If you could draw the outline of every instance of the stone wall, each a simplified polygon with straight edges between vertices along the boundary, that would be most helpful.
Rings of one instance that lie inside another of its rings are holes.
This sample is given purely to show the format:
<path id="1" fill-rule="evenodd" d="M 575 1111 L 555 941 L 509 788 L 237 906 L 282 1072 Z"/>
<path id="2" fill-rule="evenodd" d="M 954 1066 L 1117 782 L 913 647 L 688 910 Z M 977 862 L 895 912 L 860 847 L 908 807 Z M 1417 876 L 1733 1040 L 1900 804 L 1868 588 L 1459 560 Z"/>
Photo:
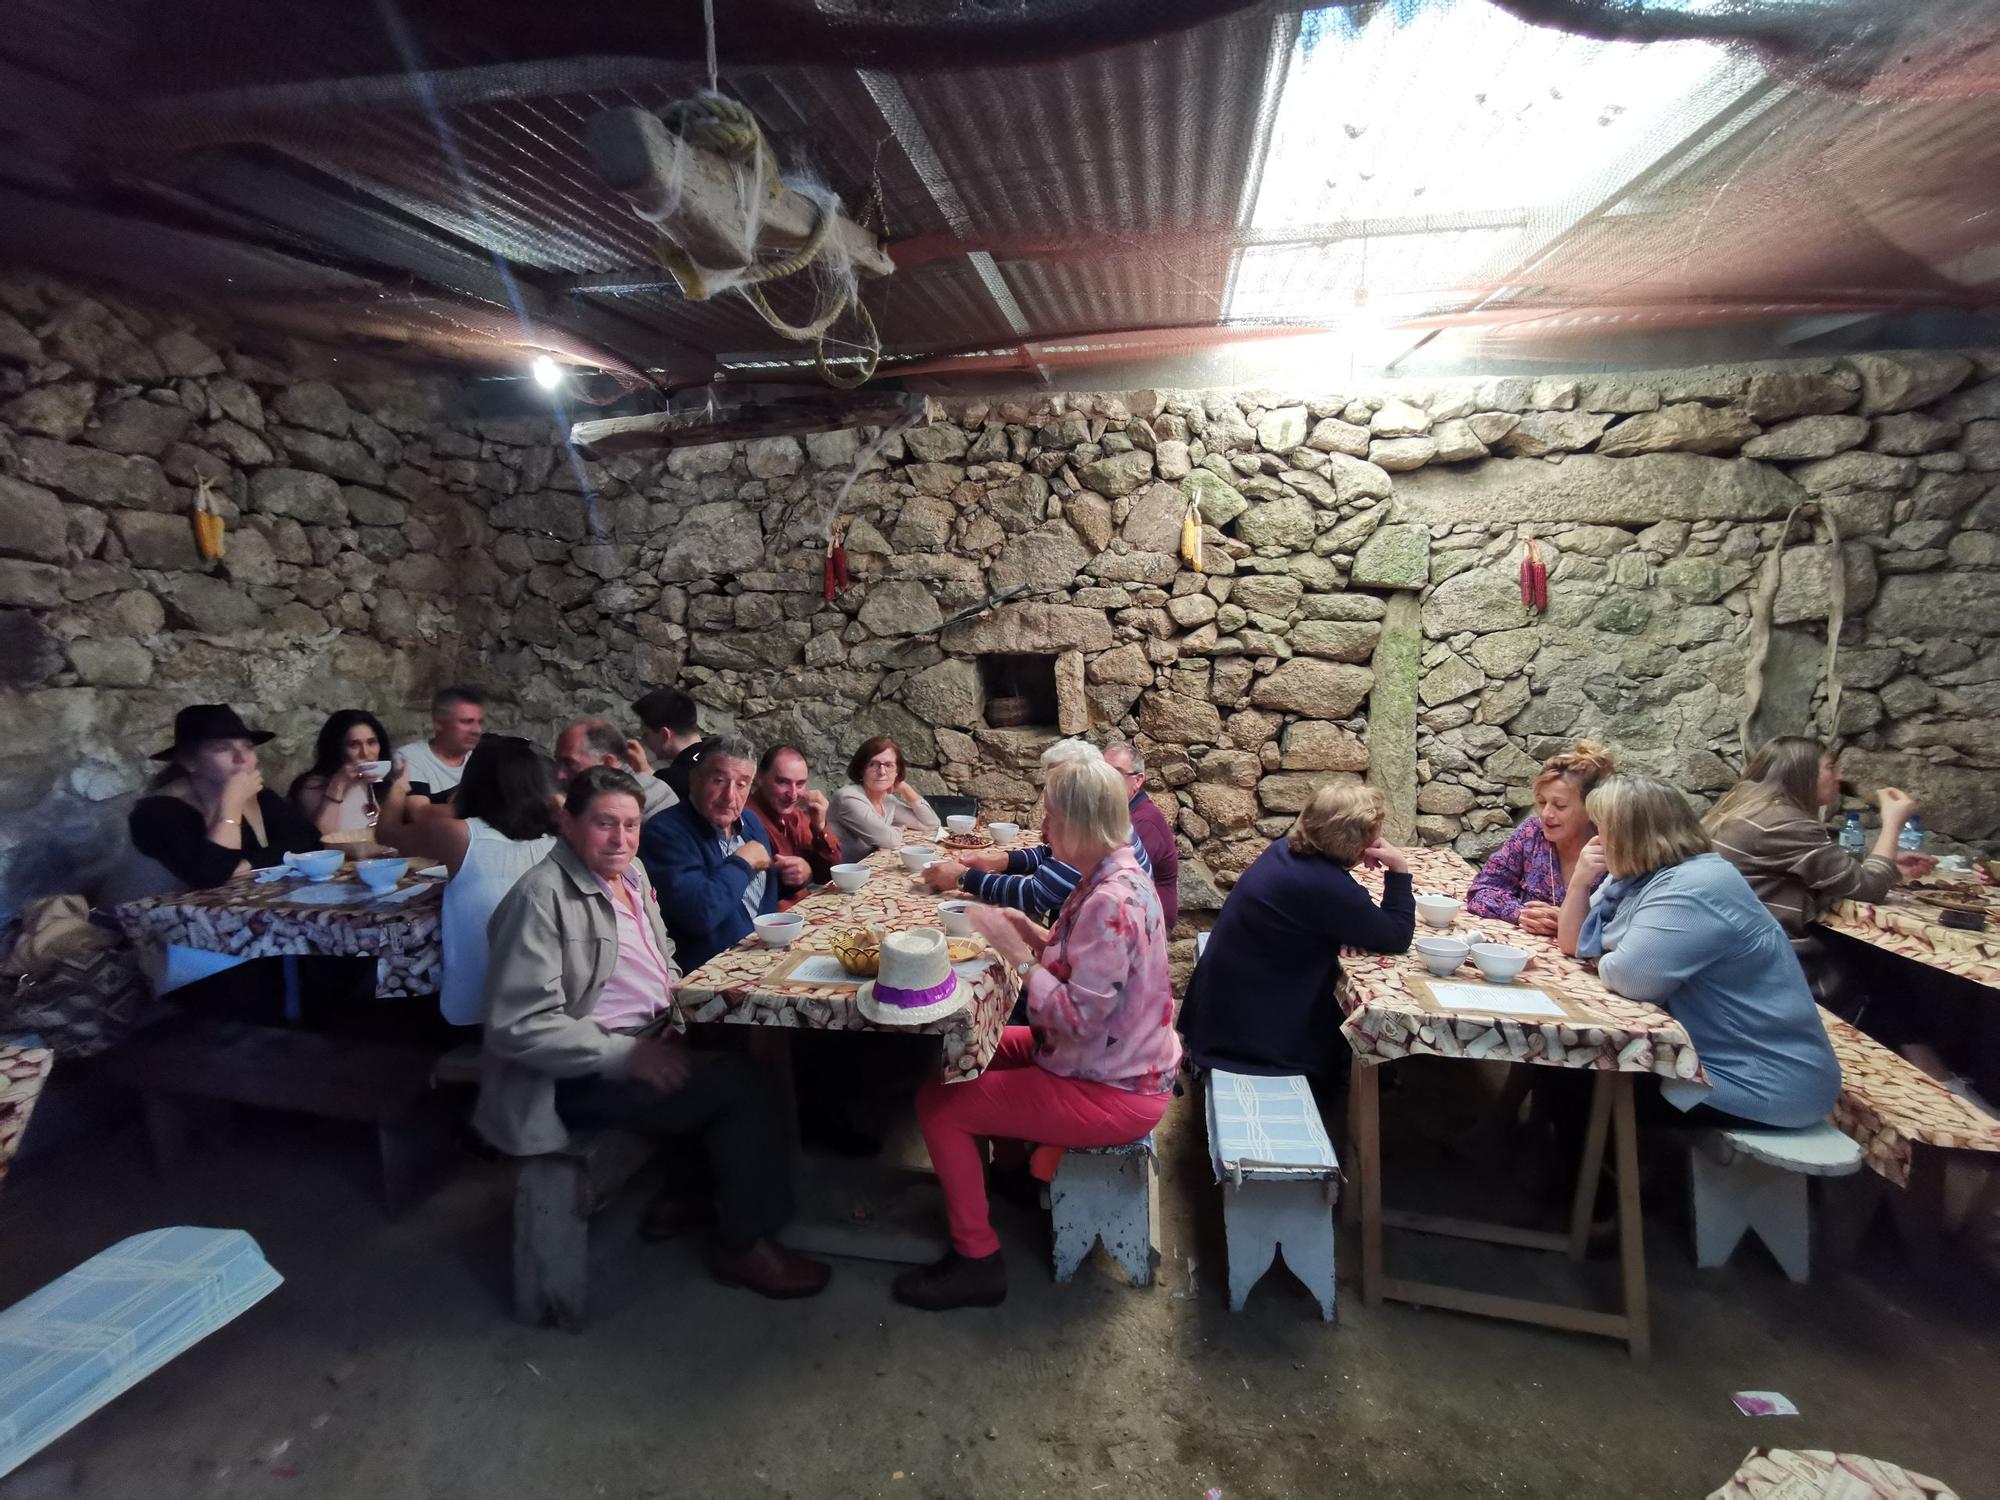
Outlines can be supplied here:
<path id="1" fill-rule="evenodd" d="M 952 404 L 946 421 L 869 446 L 852 432 L 578 462 L 546 414 L 474 420 L 465 386 L 400 379 L 298 345 L 239 347 L 186 319 L 26 277 L 0 278 L 0 691 L 16 731 L 0 749 L 0 911 L 41 890 L 90 885 L 114 860 L 121 814 L 180 703 L 226 698 L 280 731 L 266 774 L 288 780 L 324 712 L 365 705 L 412 734 L 432 686 L 463 677 L 494 691 L 493 725 L 535 735 L 667 680 L 690 686 L 714 725 L 801 744 L 830 777 L 865 733 L 894 733 L 925 788 L 972 791 L 996 811 L 1033 806 L 1036 756 L 1056 733 L 1123 731 L 1145 744 L 1184 842 L 1190 908 L 1206 906 L 1328 776 L 1371 776 L 1415 835 L 1481 855 L 1519 814 L 1538 758 L 1582 730 L 1708 794 L 1731 774 L 1757 571 L 1793 505 L 1817 497 L 1846 539 L 1841 740 L 1859 780 L 1897 779 L 1927 800 L 1932 825 L 1971 841 L 2000 835 L 2000 652 L 2000 357 L 1927 354 L 1611 377 L 1488 381 L 1350 394 L 1139 392 Z M 1799 522 L 1776 595 L 1761 729 L 1805 728 L 1816 714 L 1831 552 Z M 988 728 L 980 655 L 1048 658 L 1054 722 Z M 205 477 L 230 521 L 228 558 L 203 566 L 185 516 Z M 856 587 L 831 605 L 820 597 L 824 536 L 842 516 Z M 1515 574 L 1528 535 L 1550 554 L 1549 614 L 1524 609 Z M 1206 574 L 1177 556 L 1187 500 L 1206 518 Z"/>

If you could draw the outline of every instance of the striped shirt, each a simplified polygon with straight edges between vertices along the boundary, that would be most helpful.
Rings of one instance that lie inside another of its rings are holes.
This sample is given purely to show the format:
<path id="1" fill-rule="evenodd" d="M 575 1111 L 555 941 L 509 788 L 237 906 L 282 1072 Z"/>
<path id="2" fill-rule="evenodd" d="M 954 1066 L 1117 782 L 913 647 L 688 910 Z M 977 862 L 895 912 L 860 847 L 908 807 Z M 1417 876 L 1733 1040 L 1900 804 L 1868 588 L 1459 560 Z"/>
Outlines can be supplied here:
<path id="1" fill-rule="evenodd" d="M 1878 901 L 1901 879 L 1893 860 L 1873 854 L 1860 859 L 1839 846 L 1816 819 L 1789 806 L 1776 803 L 1748 810 L 1711 830 L 1715 851 L 1738 869 L 1763 904 L 1791 936 L 1798 936 L 1841 900 Z"/>
<path id="2" fill-rule="evenodd" d="M 968 869 L 960 877 L 960 888 L 984 904 L 1018 909 L 1046 924 L 1060 909 L 1081 880 L 1076 868 L 1055 858 L 1048 844 L 1043 844 L 1031 849 L 1010 851 L 1005 874 Z M 1153 865 L 1135 829 L 1128 839 L 1142 871 L 1151 879 Z"/>

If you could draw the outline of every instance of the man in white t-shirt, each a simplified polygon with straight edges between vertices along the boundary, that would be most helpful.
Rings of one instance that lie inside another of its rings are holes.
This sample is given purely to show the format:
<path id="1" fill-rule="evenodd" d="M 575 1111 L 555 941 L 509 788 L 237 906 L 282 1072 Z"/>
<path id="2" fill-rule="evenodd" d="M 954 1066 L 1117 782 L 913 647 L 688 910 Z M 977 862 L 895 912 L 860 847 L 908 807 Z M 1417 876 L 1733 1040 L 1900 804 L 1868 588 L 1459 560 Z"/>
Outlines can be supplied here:
<path id="1" fill-rule="evenodd" d="M 456 685 L 440 690 L 432 700 L 433 734 L 430 739 L 406 745 L 396 750 L 396 759 L 408 772 L 410 800 L 413 814 L 420 816 L 432 809 L 448 810 L 453 792 L 462 778 L 465 763 L 483 735 L 483 698 L 477 690 Z"/>

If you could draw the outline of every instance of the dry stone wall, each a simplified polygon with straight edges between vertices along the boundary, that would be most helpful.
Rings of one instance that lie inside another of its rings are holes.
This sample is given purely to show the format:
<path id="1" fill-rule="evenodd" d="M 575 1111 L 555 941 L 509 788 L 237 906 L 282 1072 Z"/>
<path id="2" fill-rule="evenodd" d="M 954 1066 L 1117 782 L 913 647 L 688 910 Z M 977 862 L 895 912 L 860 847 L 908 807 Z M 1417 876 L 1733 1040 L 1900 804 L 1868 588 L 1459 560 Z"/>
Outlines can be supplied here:
<path id="1" fill-rule="evenodd" d="M 711 725 L 800 744 L 829 777 L 865 733 L 895 734 L 925 788 L 972 791 L 995 811 L 1032 808 L 1040 750 L 1058 733 L 1127 733 L 1145 746 L 1185 849 L 1189 909 L 1206 907 L 1328 777 L 1376 779 L 1408 834 L 1482 855 L 1520 814 L 1539 757 L 1583 731 L 1709 795 L 1731 775 L 1757 573 L 1792 509 L 1812 499 L 1840 526 L 1841 553 L 1797 523 L 1774 597 L 1761 729 L 1806 728 L 1818 713 L 1829 580 L 1837 564 L 1847 585 L 1839 739 L 1859 780 L 1897 779 L 1929 802 L 1933 825 L 1969 841 L 2000 837 L 2000 652 L 2000 357 L 1938 354 L 1343 393 L 1143 392 L 952 403 L 944 421 L 899 435 L 840 432 L 581 462 L 546 413 L 478 419 L 465 385 L 399 378 L 297 345 L 243 347 L 179 315 L 25 276 L 0 277 L 0 699 L 15 730 L 0 747 L 0 909 L 43 890 L 93 886 L 116 867 L 123 812 L 181 703 L 226 698 L 280 731 L 266 773 L 288 779 L 325 711 L 367 705 L 410 734 L 434 685 L 465 678 L 493 690 L 492 724 L 545 739 L 558 722 L 674 680 L 700 698 Z M 1043 673 L 1037 722 L 996 727 L 990 699 L 1024 661 Z M 204 479 L 229 522 L 227 558 L 202 564 L 186 517 Z M 839 515 L 856 585 L 830 604 L 820 592 L 825 536 Z M 1515 577 L 1529 536 L 1551 561 L 1549 613 L 1525 608 Z M 1178 555 L 1188 501 L 1206 521 L 1206 573 Z"/>

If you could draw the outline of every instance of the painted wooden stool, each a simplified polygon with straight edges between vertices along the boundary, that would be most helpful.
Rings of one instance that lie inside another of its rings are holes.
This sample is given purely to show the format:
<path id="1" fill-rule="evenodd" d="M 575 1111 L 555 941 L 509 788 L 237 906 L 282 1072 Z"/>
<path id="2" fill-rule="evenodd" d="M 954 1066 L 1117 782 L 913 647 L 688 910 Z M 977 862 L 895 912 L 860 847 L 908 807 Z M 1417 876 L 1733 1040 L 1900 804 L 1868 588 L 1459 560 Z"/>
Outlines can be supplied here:
<path id="1" fill-rule="evenodd" d="M 1860 1168 L 1864 1154 L 1859 1144 L 1828 1122 L 1793 1130 L 1739 1127 L 1714 1131 L 1698 1142 L 1690 1155 L 1696 1264 L 1705 1268 L 1726 1264 L 1747 1230 L 1756 1232 L 1790 1279 L 1800 1284 L 1809 1281 L 1810 1224 L 1807 1177 L 1849 1176 Z"/>
<path id="2" fill-rule="evenodd" d="M 1307 1286 L 1328 1322 L 1335 1317 L 1335 1247 L 1333 1213 L 1339 1178 L 1336 1156 L 1305 1078 L 1297 1075 L 1265 1077 L 1210 1070 L 1206 1087 L 1209 1138 L 1215 1174 L 1223 1192 L 1231 1311 L 1241 1310 L 1250 1291 L 1282 1253 L 1286 1266 Z"/>
<path id="3" fill-rule="evenodd" d="M 1054 1229 L 1054 1279 L 1066 1283 L 1099 1240 L 1134 1286 L 1150 1286 L 1160 1257 L 1157 1235 L 1158 1209 L 1158 1170 L 1154 1133 L 1123 1146 L 1066 1149 L 1047 1188 Z"/>
<path id="4" fill-rule="evenodd" d="M 573 1131 L 562 1150 L 518 1159 L 514 1204 L 514 1270 L 516 1318 L 531 1327 L 550 1322 L 567 1332 L 580 1332 L 587 1322 L 590 1269 L 590 1221 L 655 1154 L 654 1143 L 619 1129 Z"/>

